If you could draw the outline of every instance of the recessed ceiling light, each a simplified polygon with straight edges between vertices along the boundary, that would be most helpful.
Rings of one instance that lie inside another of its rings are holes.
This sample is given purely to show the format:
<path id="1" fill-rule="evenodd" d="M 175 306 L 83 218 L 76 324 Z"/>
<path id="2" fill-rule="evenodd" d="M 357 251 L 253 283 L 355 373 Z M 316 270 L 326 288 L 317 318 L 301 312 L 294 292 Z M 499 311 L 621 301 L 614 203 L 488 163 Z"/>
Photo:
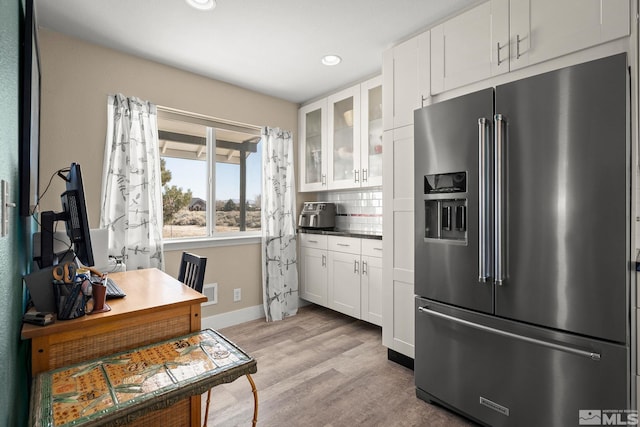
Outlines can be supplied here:
<path id="1" fill-rule="evenodd" d="M 322 64 L 329 66 L 333 66 L 338 64 L 341 62 L 341 58 L 339 56 L 335 55 L 326 55 L 321 59 Z"/>
<path id="2" fill-rule="evenodd" d="M 200 10 L 210 10 L 216 7 L 216 1 L 214 0 L 186 0 L 187 4 L 188 4 L 194 8 Z"/>

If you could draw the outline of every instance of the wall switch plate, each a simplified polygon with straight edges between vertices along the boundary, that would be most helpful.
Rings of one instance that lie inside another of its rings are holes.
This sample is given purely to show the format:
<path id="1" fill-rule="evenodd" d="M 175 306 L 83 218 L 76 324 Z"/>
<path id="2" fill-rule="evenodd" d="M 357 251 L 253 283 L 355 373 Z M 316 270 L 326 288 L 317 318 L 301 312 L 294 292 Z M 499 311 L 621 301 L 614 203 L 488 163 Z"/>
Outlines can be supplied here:
<path id="1" fill-rule="evenodd" d="M 236 302 L 240 301 L 241 299 L 241 288 L 235 288 L 234 290 L 233 297 L 233 301 Z"/>
<path id="2" fill-rule="evenodd" d="M 0 237 L 8 236 L 9 224 L 9 213 L 8 208 L 12 207 L 15 208 L 16 204 L 9 201 L 10 194 L 9 193 L 9 184 L 6 180 L 2 180 L 0 184 L 1 189 L 0 202 L 1 203 L 0 210 Z"/>
<path id="3" fill-rule="evenodd" d="M 218 283 L 210 283 L 203 286 L 203 293 L 207 298 L 207 302 L 202 303 L 201 305 L 204 306 L 217 304 L 218 300 Z"/>

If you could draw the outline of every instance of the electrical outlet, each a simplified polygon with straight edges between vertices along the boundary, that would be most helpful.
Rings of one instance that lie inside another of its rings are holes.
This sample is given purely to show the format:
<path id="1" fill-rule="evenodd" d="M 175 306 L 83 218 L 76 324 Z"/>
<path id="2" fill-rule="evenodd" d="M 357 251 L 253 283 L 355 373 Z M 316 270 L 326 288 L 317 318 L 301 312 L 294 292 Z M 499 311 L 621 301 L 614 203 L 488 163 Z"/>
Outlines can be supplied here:
<path id="1" fill-rule="evenodd" d="M 237 302 L 241 300 L 241 288 L 235 288 L 233 294 L 233 298 L 234 302 Z"/>

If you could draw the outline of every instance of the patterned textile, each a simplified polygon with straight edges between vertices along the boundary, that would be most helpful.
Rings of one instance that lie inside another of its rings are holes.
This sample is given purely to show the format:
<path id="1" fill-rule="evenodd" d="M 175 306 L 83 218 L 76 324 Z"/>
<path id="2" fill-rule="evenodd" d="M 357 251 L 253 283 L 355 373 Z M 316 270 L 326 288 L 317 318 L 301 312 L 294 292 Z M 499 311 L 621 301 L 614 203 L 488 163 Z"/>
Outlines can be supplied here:
<path id="1" fill-rule="evenodd" d="M 263 146 L 263 173 L 261 218 L 262 238 L 262 275 L 264 308 L 267 321 L 281 320 L 285 317 L 295 315 L 298 307 L 298 281 L 295 218 L 296 218 L 293 146 L 291 133 L 277 128 L 262 128 Z"/>
<path id="2" fill-rule="evenodd" d="M 162 224 L 162 203 L 156 105 L 134 98 L 127 98 L 121 94 L 108 96 L 108 119 L 102 187 L 102 201 L 100 227 L 109 229 L 109 254 L 122 256 L 129 270 L 154 267 L 163 269 Z"/>

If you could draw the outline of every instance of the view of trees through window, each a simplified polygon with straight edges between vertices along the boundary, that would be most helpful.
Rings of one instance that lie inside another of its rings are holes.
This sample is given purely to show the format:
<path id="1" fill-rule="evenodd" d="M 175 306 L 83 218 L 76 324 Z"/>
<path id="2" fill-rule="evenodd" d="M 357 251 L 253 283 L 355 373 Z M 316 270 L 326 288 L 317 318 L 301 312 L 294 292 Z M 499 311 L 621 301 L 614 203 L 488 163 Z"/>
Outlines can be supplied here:
<path id="1" fill-rule="evenodd" d="M 163 213 L 163 237 L 169 239 L 213 236 L 218 233 L 240 233 L 260 230 L 261 188 L 261 147 L 260 138 L 254 129 L 227 129 L 189 122 L 187 117 L 177 121 L 172 117 L 167 118 L 160 113 L 158 121 L 162 179 Z M 215 200 L 215 204 L 209 204 L 207 200 Z"/>

